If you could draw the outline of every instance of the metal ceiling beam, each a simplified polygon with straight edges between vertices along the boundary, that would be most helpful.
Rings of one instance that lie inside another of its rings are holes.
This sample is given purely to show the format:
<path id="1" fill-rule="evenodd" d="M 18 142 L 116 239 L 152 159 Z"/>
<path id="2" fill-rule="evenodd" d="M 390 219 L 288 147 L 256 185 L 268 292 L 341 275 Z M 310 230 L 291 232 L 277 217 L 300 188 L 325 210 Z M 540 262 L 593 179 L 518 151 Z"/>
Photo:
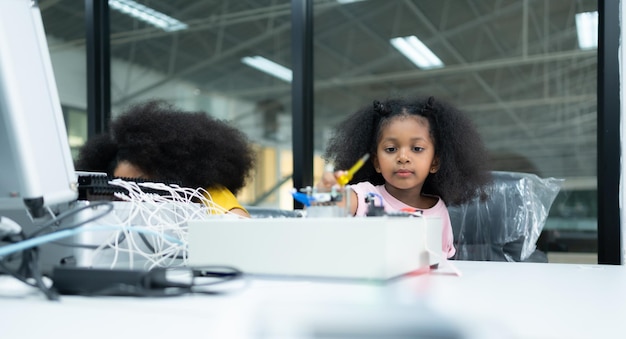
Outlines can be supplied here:
<path id="1" fill-rule="evenodd" d="M 472 73 L 471 75 L 474 79 L 486 93 L 488 97 L 490 97 L 496 102 L 502 104 L 502 109 L 527 135 L 531 143 L 538 145 L 536 143 L 533 136 L 533 132 L 525 126 L 525 123 L 512 111 L 505 106 L 496 91 L 495 92 L 480 75 L 476 73 Z M 457 60 L 459 63 L 464 64 L 468 62 L 465 59 L 451 43 L 446 39 L 440 38 L 438 35 L 439 32 L 429 19 L 416 5 L 406 0 L 405 3 L 410 10 L 414 13 L 419 21 L 426 26 L 428 30 L 432 33 Z M 525 59 L 527 57 L 521 56 Z"/>
<path id="2" fill-rule="evenodd" d="M 457 76 L 464 73 L 490 70 L 502 68 L 521 66 L 537 63 L 542 63 L 567 60 L 572 60 L 578 58 L 596 58 L 596 51 L 573 50 L 573 51 L 558 52 L 547 54 L 534 55 L 525 57 L 520 56 L 496 60 L 492 60 L 470 63 L 451 65 L 439 69 L 423 70 L 416 69 L 411 71 L 394 72 L 382 74 L 335 78 L 327 80 L 317 80 L 315 90 L 327 89 L 331 89 L 342 86 L 365 85 L 379 83 L 383 81 L 408 81 L 446 76 Z M 284 86 L 276 86 L 278 87 L 257 88 L 249 90 L 233 91 L 228 93 L 237 96 L 243 96 L 279 93 L 289 88 Z"/>
<path id="3" fill-rule="evenodd" d="M 277 27 L 272 31 L 267 31 L 253 38 L 230 49 L 225 51 L 221 55 L 216 55 L 204 61 L 195 64 L 170 76 L 165 77 L 165 78 L 130 94 L 114 103 L 114 105 L 118 105 L 123 104 L 136 97 L 155 89 L 181 77 L 198 71 L 225 58 L 230 57 L 241 51 L 245 50 L 255 45 L 276 34 L 281 33 L 291 28 L 290 22 Z"/>
<path id="4" fill-rule="evenodd" d="M 268 6 L 256 9 L 232 13 L 228 13 L 218 16 L 211 16 L 201 19 L 186 22 L 190 27 L 184 32 L 193 32 L 234 25 L 261 20 L 273 16 L 283 16 L 288 17 L 290 14 L 289 4 L 283 5 Z M 110 45 L 119 45 L 132 42 L 158 38 L 171 35 L 172 33 L 151 27 L 145 27 L 147 28 L 111 34 L 110 41 Z M 60 44 L 54 46 L 55 50 L 61 50 L 72 47 L 81 47 L 85 45 L 85 39 L 76 39 Z"/>
<path id="5" fill-rule="evenodd" d="M 564 96 L 544 97 L 536 99 L 516 100 L 510 100 L 505 102 L 507 106 L 513 109 L 528 108 L 540 106 L 551 106 L 561 104 L 577 104 L 583 102 L 588 102 L 593 101 L 595 104 L 596 98 L 596 94 L 589 94 L 587 95 L 572 95 Z M 467 104 L 463 106 L 463 110 L 470 111 L 482 112 L 491 111 L 496 111 L 500 109 L 500 105 L 492 103 L 483 103 L 481 104 Z"/>

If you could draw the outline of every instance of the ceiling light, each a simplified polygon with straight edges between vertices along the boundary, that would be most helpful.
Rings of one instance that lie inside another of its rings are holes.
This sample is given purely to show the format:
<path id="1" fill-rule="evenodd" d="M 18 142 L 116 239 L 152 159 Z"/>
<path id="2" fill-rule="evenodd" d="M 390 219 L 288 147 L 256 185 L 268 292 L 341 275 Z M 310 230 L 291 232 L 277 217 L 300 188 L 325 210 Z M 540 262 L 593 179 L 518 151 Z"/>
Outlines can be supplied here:
<path id="1" fill-rule="evenodd" d="M 254 56 L 252 57 L 245 57 L 241 59 L 243 63 L 287 82 L 292 82 L 292 71 L 289 69 L 272 61 L 260 56 Z"/>
<path id="2" fill-rule="evenodd" d="M 365 1 L 363 0 L 335 0 L 340 4 L 347 4 L 355 2 Z"/>
<path id="3" fill-rule="evenodd" d="M 114 9 L 139 20 L 141 20 L 166 31 L 171 32 L 179 30 L 187 29 L 188 25 L 180 21 L 146 6 L 138 3 L 132 0 L 109 0 L 109 6 Z"/>
<path id="4" fill-rule="evenodd" d="M 426 69 L 439 68 L 444 66 L 443 62 L 427 47 L 415 36 L 409 36 L 405 37 L 398 37 L 390 40 L 391 44 L 418 67 L 422 69 Z"/>
<path id="5" fill-rule="evenodd" d="M 594 12 L 589 12 L 577 13 L 575 18 L 576 22 L 577 34 L 579 47 L 584 50 L 597 48 L 598 32 L 598 12 L 596 11 Z"/>

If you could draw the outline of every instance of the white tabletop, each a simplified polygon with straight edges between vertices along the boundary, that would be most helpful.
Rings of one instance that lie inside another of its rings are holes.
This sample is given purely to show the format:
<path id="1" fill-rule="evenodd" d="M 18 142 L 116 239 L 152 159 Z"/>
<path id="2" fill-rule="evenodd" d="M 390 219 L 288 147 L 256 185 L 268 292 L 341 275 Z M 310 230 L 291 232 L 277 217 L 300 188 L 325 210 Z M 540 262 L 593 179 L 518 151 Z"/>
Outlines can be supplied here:
<path id="1" fill-rule="evenodd" d="M 462 272 L 462 276 L 455 280 L 437 273 L 418 279 L 402 281 L 404 286 L 423 286 L 420 290 L 433 308 L 454 319 L 465 320 L 472 323 L 490 325 L 504 329 L 517 338 L 593 338 L 626 337 L 626 328 L 622 325 L 626 318 L 626 267 L 622 266 L 487 262 L 453 262 Z"/>
<path id="2" fill-rule="evenodd" d="M 347 333 L 357 338 L 359 331 L 370 333 L 416 334 L 425 331 L 450 331 L 466 338 L 585 338 L 618 337 L 626 335 L 622 322 L 626 320 L 626 266 L 617 266 L 453 261 L 432 272 L 402 278 L 388 283 L 327 281 L 296 279 L 251 279 L 246 286 L 232 284 L 236 292 L 222 296 L 193 295 L 167 298 L 99 297 L 62 296 L 59 302 L 47 301 L 41 294 L 4 277 L 0 282 L 0 338 L 43 338 L 48 336 L 70 338 L 162 338 L 187 335 L 224 338 L 321 338 L 323 333 Z"/>

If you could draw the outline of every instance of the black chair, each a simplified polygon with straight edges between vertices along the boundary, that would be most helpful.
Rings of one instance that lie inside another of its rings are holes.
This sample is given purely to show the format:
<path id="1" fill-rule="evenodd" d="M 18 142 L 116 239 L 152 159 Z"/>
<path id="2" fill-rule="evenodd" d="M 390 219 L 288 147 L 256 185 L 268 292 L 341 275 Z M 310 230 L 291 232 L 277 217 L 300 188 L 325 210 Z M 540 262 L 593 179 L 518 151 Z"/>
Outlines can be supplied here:
<path id="1" fill-rule="evenodd" d="M 462 260 L 484 261 L 535 262 L 547 262 L 546 254 L 536 249 L 536 244 L 547 218 L 549 210 L 561 187 L 562 179 L 548 178 L 543 179 L 534 174 L 514 172 L 493 171 L 493 182 L 488 191 L 489 196 L 486 201 L 475 200 L 469 203 L 458 206 L 449 206 L 449 212 L 455 240 L 456 253 L 453 259 Z"/>

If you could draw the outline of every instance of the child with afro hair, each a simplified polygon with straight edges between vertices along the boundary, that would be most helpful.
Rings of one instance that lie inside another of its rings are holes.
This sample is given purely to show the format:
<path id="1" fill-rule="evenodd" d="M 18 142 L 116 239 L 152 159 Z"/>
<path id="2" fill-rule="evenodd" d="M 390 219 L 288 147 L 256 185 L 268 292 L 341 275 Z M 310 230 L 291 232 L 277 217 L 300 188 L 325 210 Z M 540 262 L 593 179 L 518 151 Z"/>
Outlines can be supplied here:
<path id="1" fill-rule="evenodd" d="M 369 154 L 370 158 L 349 182 L 351 189 L 351 214 L 362 216 L 368 214 L 369 205 L 366 199 L 382 204 L 385 212 L 411 211 L 420 210 L 425 217 L 441 217 L 443 229 L 442 240 L 443 253 L 449 258 L 455 254 L 452 229 L 446 204 L 451 205 L 461 204 L 477 197 L 486 198 L 486 186 L 491 182 L 490 173 L 487 169 L 488 153 L 482 142 L 479 134 L 470 120 L 456 108 L 446 102 L 429 97 L 413 99 L 391 99 L 381 102 L 377 101 L 349 116 L 337 128 L 327 147 L 323 157 L 338 169 L 348 169 L 364 155 Z M 327 189 L 337 184 L 337 179 L 346 171 L 338 171 L 334 173 L 325 173 L 317 187 Z"/>
<path id="2" fill-rule="evenodd" d="M 113 177 L 169 181 L 178 182 L 184 187 L 207 189 L 212 201 L 221 206 L 227 211 L 243 216 L 249 217 L 248 211 L 234 197 L 245 184 L 254 165 L 255 153 L 245 134 L 225 122 L 213 118 L 203 112 L 190 112 L 181 110 L 163 101 L 153 100 L 131 106 L 123 113 L 111 121 L 108 133 L 101 134 L 89 139 L 80 150 L 75 166 L 77 170 L 104 172 Z"/>

